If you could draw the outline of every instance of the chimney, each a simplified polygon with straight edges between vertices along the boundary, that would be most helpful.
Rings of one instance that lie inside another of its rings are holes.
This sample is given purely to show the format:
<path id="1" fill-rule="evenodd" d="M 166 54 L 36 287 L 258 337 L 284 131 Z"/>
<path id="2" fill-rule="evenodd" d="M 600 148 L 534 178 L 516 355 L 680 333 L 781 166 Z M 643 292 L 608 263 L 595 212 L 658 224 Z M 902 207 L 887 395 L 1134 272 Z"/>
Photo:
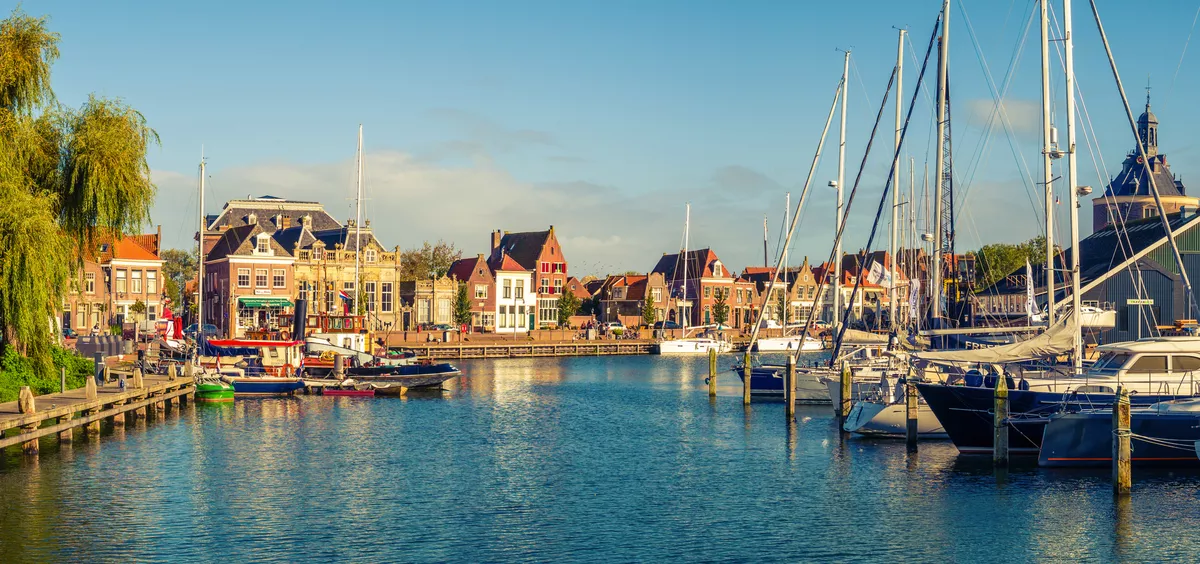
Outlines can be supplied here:
<path id="1" fill-rule="evenodd" d="M 161 225 L 156 225 L 156 235 L 154 249 L 154 253 L 157 257 L 161 252 Z"/>
<path id="2" fill-rule="evenodd" d="M 491 234 L 491 240 L 490 251 L 494 252 L 500 246 L 502 238 L 502 232 L 498 229 Z"/>
<path id="3" fill-rule="evenodd" d="M 311 215 L 307 215 L 307 214 L 301 217 L 301 224 L 305 227 L 311 229 L 311 224 L 312 220 Z"/>

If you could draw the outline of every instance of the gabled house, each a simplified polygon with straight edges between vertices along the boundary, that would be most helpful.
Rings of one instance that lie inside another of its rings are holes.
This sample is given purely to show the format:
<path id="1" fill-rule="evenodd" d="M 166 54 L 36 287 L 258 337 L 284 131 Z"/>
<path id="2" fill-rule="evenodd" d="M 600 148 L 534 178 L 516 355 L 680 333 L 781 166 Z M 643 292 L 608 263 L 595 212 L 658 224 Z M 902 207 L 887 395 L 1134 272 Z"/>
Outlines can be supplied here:
<path id="1" fill-rule="evenodd" d="M 292 312 L 294 294 L 293 265 L 295 259 L 285 247 L 257 222 L 224 230 L 205 258 L 205 274 L 203 282 L 204 322 L 216 325 L 219 333 L 231 338 L 244 337 L 248 331 L 271 332 L 288 328 L 279 326 L 279 315 Z"/>
<path id="2" fill-rule="evenodd" d="M 638 326 L 644 322 L 643 309 L 645 302 L 649 299 L 655 312 L 655 321 L 665 321 L 670 310 L 670 292 L 661 273 L 650 273 L 646 275 L 611 275 L 605 279 L 599 291 L 599 303 L 598 316 L 601 321 L 620 321 L 627 326 Z"/>
<path id="3" fill-rule="evenodd" d="M 447 275 L 458 283 L 466 285 L 471 307 L 472 328 L 477 331 L 494 331 L 496 326 L 497 305 L 496 300 L 496 278 L 484 255 L 480 254 L 476 257 L 457 260 L 450 266 Z"/>
<path id="4" fill-rule="evenodd" d="M 668 319 L 679 323 L 686 318 L 688 326 L 715 325 L 714 307 L 721 303 L 731 308 L 735 278 L 712 250 L 707 248 L 690 251 L 686 253 L 664 254 L 652 271 L 663 276 L 676 305 L 673 311 L 668 312 Z M 732 309 L 730 309 L 725 325 L 732 319 Z"/>
<path id="5" fill-rule="evenodd" d="M 532 291 L 534 278 L 532 272 L 519 263 L 505 251 L 501 250 L 487 262 L 494 276 L 495 314 L 495 332 L 500 333 L 524 333 L 537 327 L 538 296 Z"/>
<path id="6" fill-rule="evenodd" d="M 556 236 L 554 226 L 545 231 L 511 233 L 498 230 L 491 233 L 489 262 L 499 261 L 501 254 L 506 255 L 517 264 L 532 273 L 533 286 L 530 291 L 536 295 L 535 319 L 537 327 L 556 325 L 558 320 L 557 300 L 566 284 L 568 264 Z"/>
<path id="7" fill-rule="evenodd" d="M 125 236 L 119 239 L 101 238 L 93 252 L 84 261 L 77 280 L 73 282 L 64 306 L 62 318 L 63 327 L 70 327 L 81 333 L 88 334 L 95 330 L 105 333 L 110 325 L 136 321 L 141 331 L 151 329 L 161 314 L 163 305 L 162 295 L 165 278 L 162 273 L 161 244 L 161 227 L 156 233 Z M 146 308 L 141 314 L 133 311 L 139 302 Z"/>

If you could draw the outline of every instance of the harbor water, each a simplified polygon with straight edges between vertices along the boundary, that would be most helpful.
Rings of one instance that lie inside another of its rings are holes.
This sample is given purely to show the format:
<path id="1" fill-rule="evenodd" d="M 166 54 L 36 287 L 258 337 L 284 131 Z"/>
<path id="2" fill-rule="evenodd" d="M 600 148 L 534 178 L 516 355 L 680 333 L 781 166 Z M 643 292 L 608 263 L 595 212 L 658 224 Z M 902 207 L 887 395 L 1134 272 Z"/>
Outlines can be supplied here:
<path id="1" fill-rule="evenodd" d="M 704 382 L 707 359 L 630 356 L 466 361 L 445 392 L 396 398 L 298 396 L 185 407 L 182 416 L 137 423 L 65 446 L 44 441 L 41 457 L 28 458 L 9 448 L 0 461 L 0 550 L 4 562 L 99 561 L 303 561 L 416 562 L 575 561 L 864 561 L 1196 560 L 1200 542 L 1194 531 L 1200 517 L 1200 480 L 1194 473 L 1135 471 L 1133 496 L 1114 502 L 1107 471 L 1049 471 L 1018 460 L 1010 471 L 996 474 L 989 459 L 959 457 L 950 442 L 922 443 L 918 454 L 908 455 L 903 442 L 840 438 L 829 406 L 801 407 L 794 425 L 787 424 L 782 403 L 741 404 L 740 380 L 727 370 L 719 377 L 719 396 L 710 401 Z M 723 355 L 720 367 L 727 369 L 735 358 Z"/>

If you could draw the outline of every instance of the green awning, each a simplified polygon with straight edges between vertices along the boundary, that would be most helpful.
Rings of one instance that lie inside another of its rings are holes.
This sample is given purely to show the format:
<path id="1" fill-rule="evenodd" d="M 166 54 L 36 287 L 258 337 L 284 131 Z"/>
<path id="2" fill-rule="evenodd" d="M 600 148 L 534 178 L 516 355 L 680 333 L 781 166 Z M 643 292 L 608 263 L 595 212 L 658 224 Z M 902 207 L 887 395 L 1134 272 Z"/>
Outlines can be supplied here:
<path id="1" fill-rule="evenodd" d="M 240 305 L 244 307 L 254 308 L 273 307 L 293 307 L 293 303 L 286 298 L 280 297 L 247 296 L 238 298 Z"/>

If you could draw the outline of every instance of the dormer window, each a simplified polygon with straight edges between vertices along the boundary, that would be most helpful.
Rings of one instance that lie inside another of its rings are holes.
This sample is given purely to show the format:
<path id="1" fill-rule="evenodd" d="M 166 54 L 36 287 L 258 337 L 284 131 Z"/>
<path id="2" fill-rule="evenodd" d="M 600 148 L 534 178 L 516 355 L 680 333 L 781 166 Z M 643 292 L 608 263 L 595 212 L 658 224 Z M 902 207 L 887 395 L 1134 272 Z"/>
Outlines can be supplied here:
<path id="1" fill-rule="evenodd" d="M 260 254 L 270 254 L 271 251 L 269 243 L 270 237 L 266 234 L 261 234 L 257 237 L 255 253 Z"/>
<path id="2" fill-rule="evenodd" d="M 723 271 L 721 263 L 719 262 L 715 262 L 713 268 L 714 276 L 719 277 L 723 277 Z"/>
<path id="3" fill-rule="evenodd" d="M 374 263 L 377 259 L 376 250 L 372 248 L 367 248 L 364 252 L 365 261 L 369 263 Z"/>

